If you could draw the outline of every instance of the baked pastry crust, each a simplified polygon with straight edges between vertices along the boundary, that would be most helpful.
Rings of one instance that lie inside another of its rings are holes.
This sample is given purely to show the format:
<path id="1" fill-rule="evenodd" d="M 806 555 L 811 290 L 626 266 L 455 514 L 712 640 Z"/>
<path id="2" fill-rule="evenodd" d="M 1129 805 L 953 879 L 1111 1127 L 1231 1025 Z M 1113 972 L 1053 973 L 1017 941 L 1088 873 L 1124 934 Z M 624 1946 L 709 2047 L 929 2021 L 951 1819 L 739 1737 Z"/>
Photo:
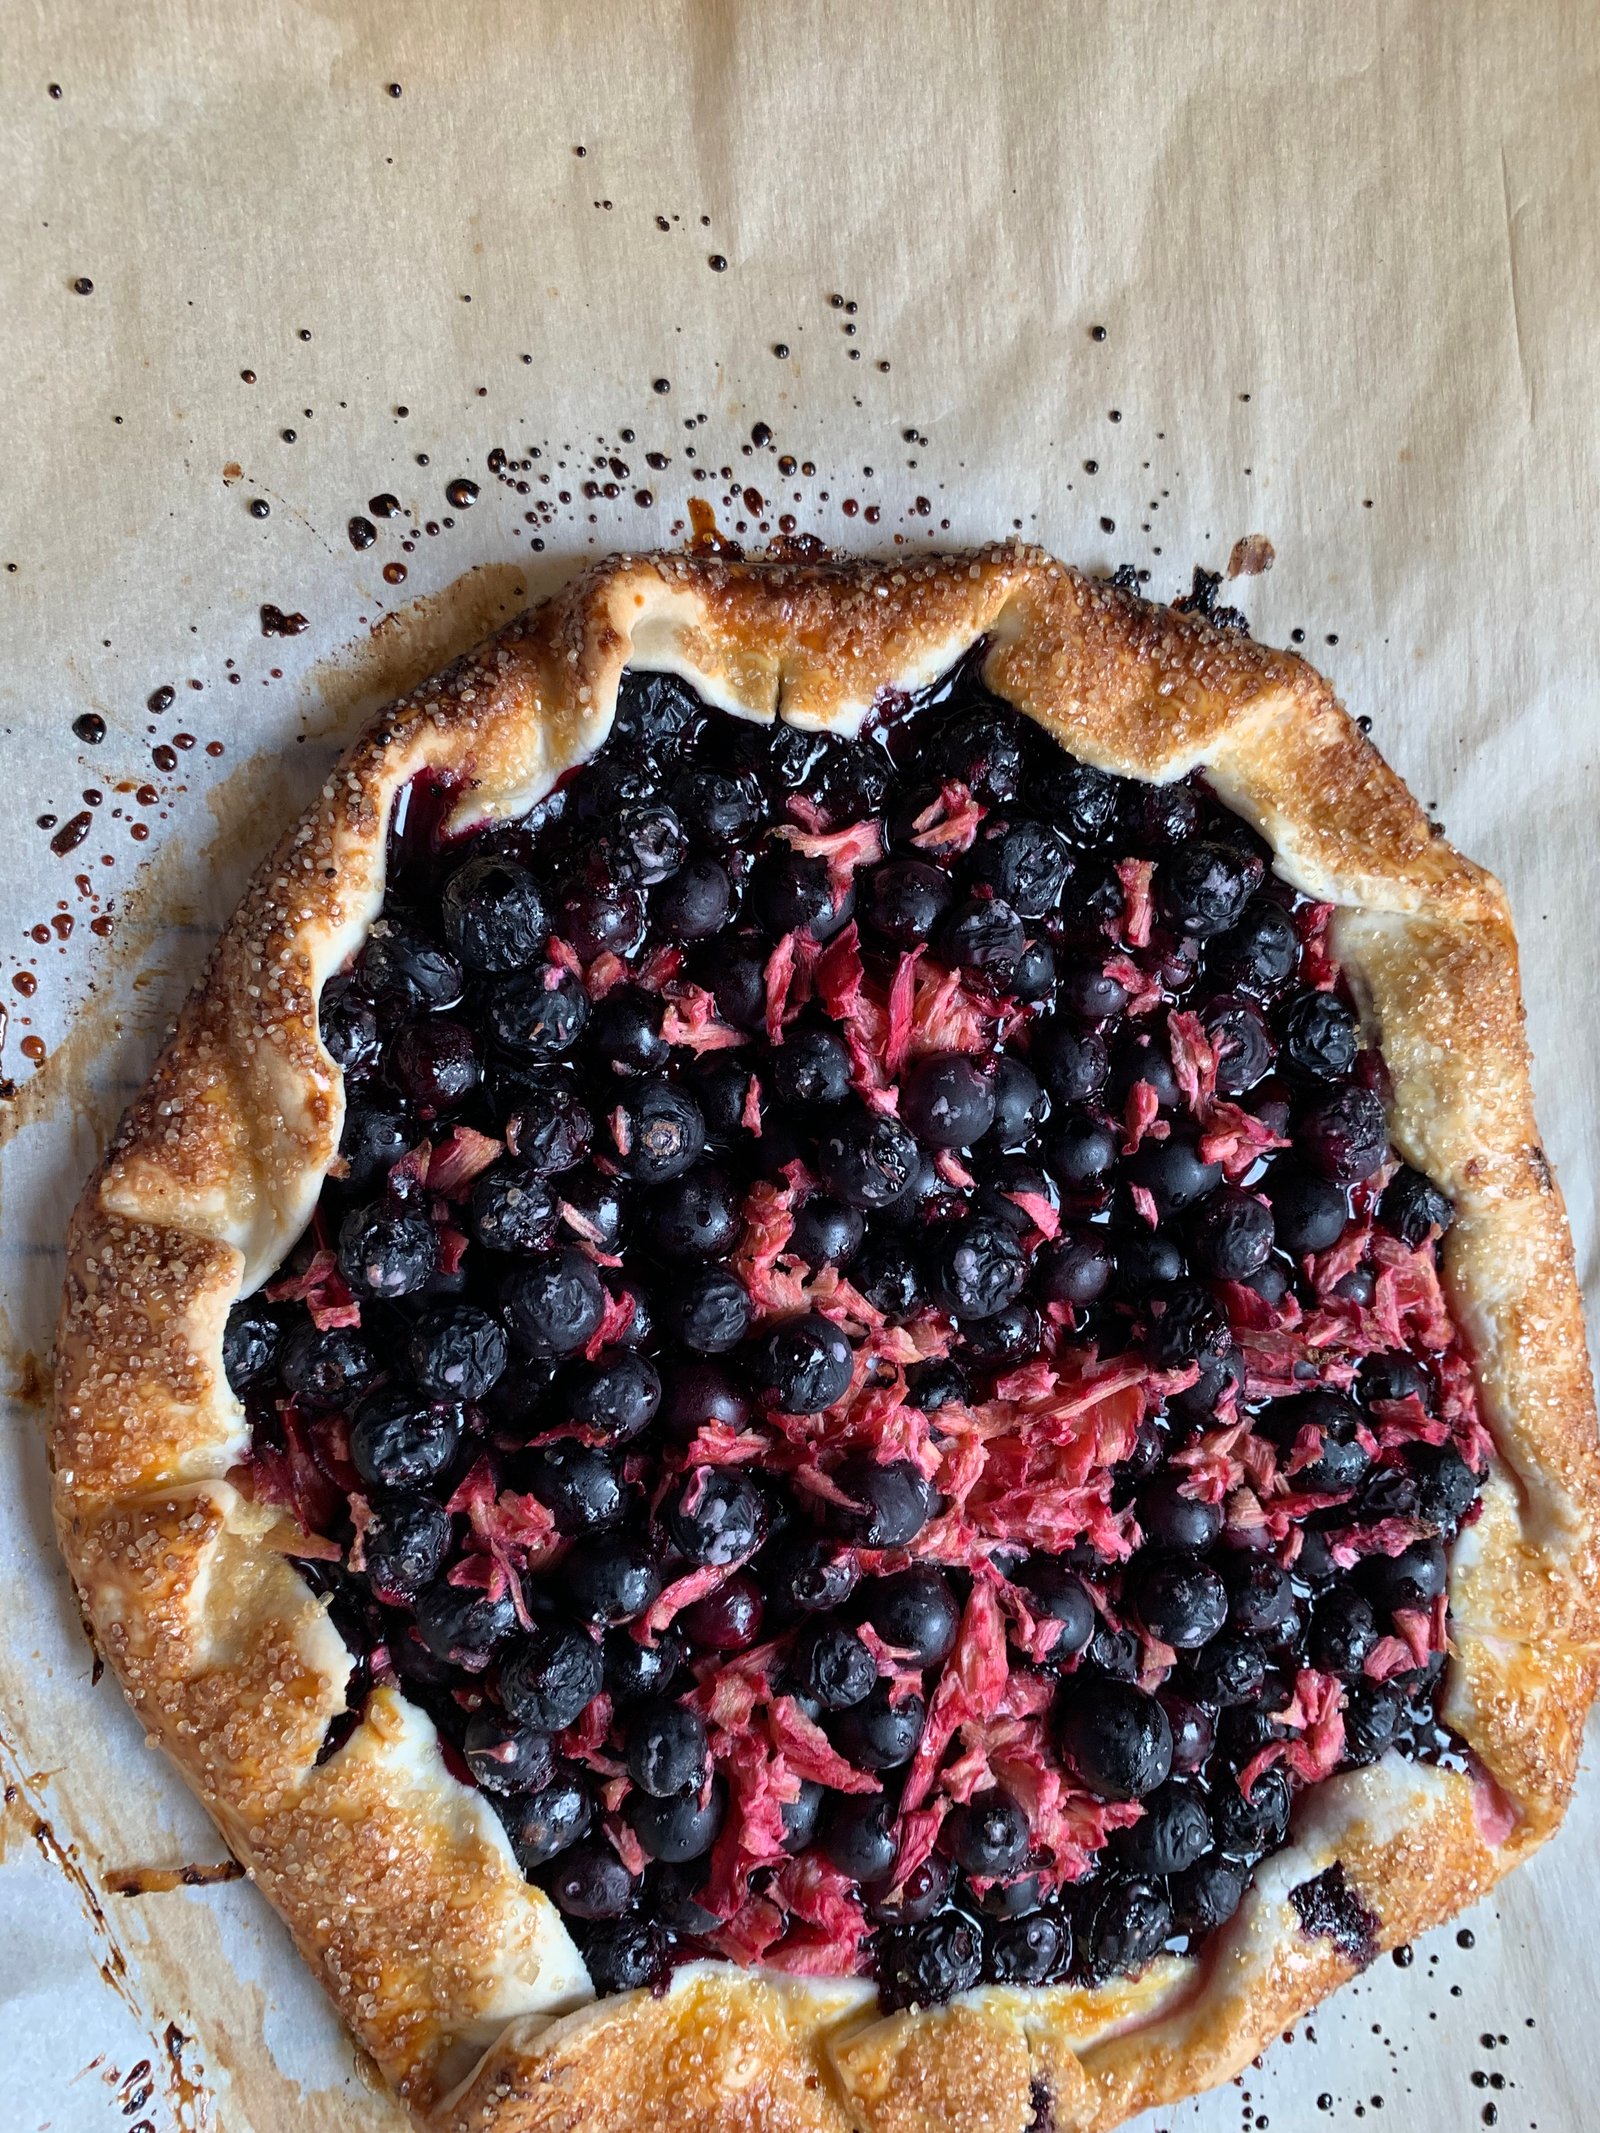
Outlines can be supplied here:
<path id="1" fill-rule="evenodd" d="M 1472 1901 L 1555 1829 L 1568 1798 L 1600 1659 L 1600 1448 L 1565 1211 L 1534 1123 L 1513 931 L 1500 885 L 1449 845 L 1305 662 L 1073 572 L 1037 550 L 1009 547 L 902 563 L 617 558 L 592 570 L 370 724 L 252 884 L 72 1219 L 51 1433 L 60 1540 L 101 1643 L 151 1733 L 172 1754 L 398 2093 L 433 2133 L 762 2129 L 777 2133 L 1094 2132 L 1232 2075 L 1283 2027 L 1368 1960 Z M 380 1690 L 338 1752 L 319 1762 L 328 1721 L 344 1710 L 351 1660 L 325 1610 L 277 1548 L 276 1518 L 238 1486 L 249 1430 L 221 1366 L 226 1310 L 276 1268 L 307 1220 L 340 1137 L 342 1079 L 318 1039 L 317 997 L 378 915 L 392 802 L 418 771 L 454 773 L 457 829 L 521 813 L 607 737 L 623 665 L 677 672 L 713 704 L 741 715 L 851 730 L 881 691 L 929 682 L 985 635 L 987 685 L 1099 768 L 1160 782 L 1197 769 L 1273 844 L 1280 876 L 1337 908 L 1333 944 L 1391 1074 L 1390 1136 L 1456 1203 L 1441 1267 L 1497 1448 L 1479 1521 L 1459 1541 L 1451 1579 L 1454 1655 L 1442 1714 L 1472 1750 L 1466 1773 L 1389 1758 L 1319 1785 L 1299 1802 L 1292 1835 L 1198 1963 L 1174 1959 L 1102 1986 L 975 1990 L 945 2008 L 880 2016 L 870 1987 L 695 1963 L 665 1991 L 596 2001 L 558 1913 L 522 1876 L 488 1802 L 449 1775 L 425 1714 Z M 1361 1932 L 1307 1931 L 1291 1894 L 1337 1865 Z"/>

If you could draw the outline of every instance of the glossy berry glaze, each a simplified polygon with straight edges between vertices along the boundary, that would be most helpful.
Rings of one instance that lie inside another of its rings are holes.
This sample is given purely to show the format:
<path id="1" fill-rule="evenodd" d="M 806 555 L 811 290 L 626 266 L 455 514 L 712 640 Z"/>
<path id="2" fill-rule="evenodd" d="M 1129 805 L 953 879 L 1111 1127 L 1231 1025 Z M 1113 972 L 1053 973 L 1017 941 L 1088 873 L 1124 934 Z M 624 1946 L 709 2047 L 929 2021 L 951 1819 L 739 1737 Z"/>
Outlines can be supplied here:
<path id="1" fill-rule="evenodd" d="M 1447 1546 L 1475 1509 L 1488 1447 L 1435 1271 L 1449 1203 L 1387 1148 L 1381 1059 L 1363 1045 L 1326 942 L 1327 913 L 1276 882 L 1264 844 L 1196 780 L 1160 789 L 1103 776 L 982 691 L 975 656 L 921 698 L 890 698 L 857 743 L 729 719 L 670 677 L 627 675 L 609 744 L 523 823 L 441 842 L 448 794 L 420 783 L 405 796 L 384 916 L 321 1010 L 349 1094 L 342 1157 L 286 1270 L 231 1317 L 226 1358 L 254 1423 L 254 1488 L 299 1522 L 298 1554 L 356 1654 L 342 1745 L 372 1683 L 396 1682 L 437 1721 L 450 1771 L 491 1800 L 526 1871 L 564 1912 L 602 1991 L 659 1982 L 694 1955 L 875 1977 L 886 2005 L 937 2001 L 976 1982 L 1103 1978 L 1198 1944 L 1235 1911 L 1257 1863 L 1283 1842 L 1297 1790 L 1385 1751 L 1455 1753 L 1433 1714 L 1447 1644 Z"/>

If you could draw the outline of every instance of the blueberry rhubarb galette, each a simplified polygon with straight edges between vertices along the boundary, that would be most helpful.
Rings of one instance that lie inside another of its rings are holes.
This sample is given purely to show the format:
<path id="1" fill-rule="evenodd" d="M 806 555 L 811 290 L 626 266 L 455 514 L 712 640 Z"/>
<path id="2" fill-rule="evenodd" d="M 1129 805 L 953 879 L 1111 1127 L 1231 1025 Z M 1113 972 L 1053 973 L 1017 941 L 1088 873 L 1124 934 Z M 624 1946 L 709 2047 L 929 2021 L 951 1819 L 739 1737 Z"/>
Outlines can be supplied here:
<path id="1" fill-rule="evenodd" d="M 1087 2133 L 1226 2077 L 1343 1978 L 1485 1890 L 1560 1820 L 1595 1679 L 1596 1430 L 1564 1213 L 1532 1121 L 1513 938 L 1500 888 L 1441 838 L 1309 667 L 1211 623 L 1015 549 L 904 564 L 616 559 L 378 718 L 258 876 L 74 1219 L 53 1435 L 64 1546 L 104 1651 L 401 2096 L 436 2133 L 646 2128 Z"/>

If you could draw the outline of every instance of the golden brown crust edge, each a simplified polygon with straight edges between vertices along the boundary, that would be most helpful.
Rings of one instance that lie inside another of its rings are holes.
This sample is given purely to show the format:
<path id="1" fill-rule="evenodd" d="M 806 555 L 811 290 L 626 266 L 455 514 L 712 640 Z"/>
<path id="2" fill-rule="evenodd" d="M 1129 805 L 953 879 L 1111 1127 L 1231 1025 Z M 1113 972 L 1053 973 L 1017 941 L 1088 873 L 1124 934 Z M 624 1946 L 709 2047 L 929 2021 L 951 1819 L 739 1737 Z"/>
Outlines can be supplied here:
<path id="1" fill-rule="evenodd" d="M 598 568 L 373 723 L 254 882 L 72 1222 L 52 1439 L 61 1540 L 97 1629 L 136 1706 L 175 1757 L 401 2094 L 450 2133 L 523 2133 L 548 2126 L 763 2126 L 915 2133 L 956 2124 L 1098 2128 L 1227 2076 L 1354 1967 L 1328 1940 L 1307 1940 L 1285 1892 L 1338 1858 L 1388 1946 L 1479 1894 L 1560 1820 L 1594 1683 L 1598 1466 L 1593 1405 L 1565 1217 L 1533 1124 L 1513 935 L 1497 883 L 1453 851 L 1304 663 L 1090 581 L 1036 552 L 1010 548 L 908 564 L 760 565 L 622 558 Z M 517 812 L 605 737 L 624 662 L 680 671 L 725 709 L 845 724 L 883 688 L 927 680 L 986 633 L 988 683 L 1088 759 L 1128 775 L 1166 778 L 1198 766 L 1272 840 L 1287 878 L 1340 906 L 1335 943 L 1386 1053 L 1396 1142 L 1458 1201 L 1444 1268 L 1500 1454 L 1483 1521 L 1457 1553 L 1449 1714 L 1483 1766 L 1475 1782 L 1398 1763 L 1320 1787 L 1204 1971 L 1166 1964 L 1131 1986 L 971 1996 L 970 2005 L 878 2020 L 854 1994 L 699 1965 L 665 1995 L 579 2009 L 584 1976 L 558 1917 L 521 1879 L 491 1811 L 445 1772 L 427 1721 L 393 1697 L 375 1698 L 347 1745 L 318 1768 L 326 1721 L 343 1709 L 348 1660 L 321 1607 L 272 1546 L 271 1523 L 226 1481 L 247 1436 L 220 1369 L 221 1323 L 234 1296 L 272 1269 L 304 1223 L 339 1132 L 343 1094 L 316 1034 L 316 992 L 358 943 L 379 903 L 391 798 L 422 767 L 464 779 L 458 820 Z M 494 2044 L 458 2097 L 446 2092 Z"/>

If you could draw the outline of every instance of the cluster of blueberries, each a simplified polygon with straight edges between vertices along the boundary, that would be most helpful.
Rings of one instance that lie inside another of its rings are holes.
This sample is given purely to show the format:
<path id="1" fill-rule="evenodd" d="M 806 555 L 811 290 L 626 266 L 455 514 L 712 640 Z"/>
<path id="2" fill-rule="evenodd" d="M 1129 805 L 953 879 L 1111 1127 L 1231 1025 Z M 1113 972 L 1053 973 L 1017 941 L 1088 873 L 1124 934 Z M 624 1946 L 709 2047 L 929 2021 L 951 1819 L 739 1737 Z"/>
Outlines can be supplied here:
<path id="1" fill-rule="evenodd" d="M 1361 1440 L 1374 1401 L 1438 1399 L 1428 1358 L 1400 1350 L 1366 1356 L 1351 1392 L 1317 1385 L 1262 1409 L 1254 1425 L 1288 1451 L 1311 1425 L 1322 1448 L 1296 1485 L 1340 1499 L 1309 1517 L 1291 1568 L 1246 1543 L 1170 1462 L 1244 1383 L 1219 1284 L 1245 1284 L 1273 1311 L 1305 1288 L 1305 1256 L 1336 1244 L 1358 1205 L 1413 1247 L 1449 1225 L 1449 1203 L 1414 1170 L 1371 1185 L 1392 1159 L 1354 1016 L 1337 992 L 1306 983 L 1295 899 L 1269 876 L 1266 846 L 1195 780 L 1157 788 L 1100 773 L 985 693 L 972 663 L 856 741 L 714 715 L 674 678 L 627 674 L 610 743 L 525 821 L 448 844 L 417 830 L 395 839 L 385 913 L 322 1003 L 323 1040 L 346 1078 L 347 1125 L 317 1219 L 361 1322 L 318 1326 L 303 1303 L 244 1301 L 228 1321 L 225 1362 L 265 1455 L 299 1446 L 303 1514 L 346 1546 L 346 1566 L 309 1563 L 355 1653 L 349 1732 L 379 1651 L 504 1818 L 519 1859 L 572 1921 L 600 1990 L 652 1982 L 719 1925 L 699 1900 L 728 1801 L 702 1717 L 684 1700 L 727 1656 L 775 1639 L 775 1681 L 882 1790 L 846 1795 L 807 1781 L 783 1813 L 789 1852 L 816 1850 L 859 1885 L 885 2003 L 933 2002 L 984 1977 L 1026 1983 L 1135 1969 L 1164 1946 L 1194 1945 L 1236 1910 L 1254 1864 L 1285 1839 L 1292 1795 L 1279 1766 L 1239 1789 L 1307 1664 L 1345 1681 L 1345 1761 L 1434 1748 L 1438 1662 L 1374 1683 L 1362 1668 L 1399 1608 L 1431 1608 L 1479 1480 L 1448 1443 L 1374 1460 Z M 1051 1895 L 1018 1802 L 990 1790 L 951 1815 L 934 1855 L 892 1889 L 897 1791 L 922 1729 L 927 1699 L 880 1680 L 864 1626 L 936 1684 L 972 1573 L 917 1558 L 940 1498 L 917 1466 L 856 1448 L 835 1462 L 828 1501 L 789 1487 L 777 1461 L 682 1472 L 684 1446 L 707 1427 L 760 1428 L 763 1411 L 819 1416 L 852 1384 L 851 1341 L 819 1312 L 763 1323 L 731 1264 L 755 1181 L 781 1183 L 797 1158 L 819 1187 L 799 1204 L 786 1249 L 812 1270 L 835 1266 L 890 1324 L 935 1311 L 955 1329 L 949 1355 L 913 1369 L 911 1398 L 933 1420 L 1063 1337 L 1199 1373 L 1144 1429 L 1112 1483 L 1141 1535 L 1131 1562 L 995 1550 L 996 1563 L 1060 1629 L 1052 1737 L 1066 1772 L 1105 1801 L 1145 1803 L 1083 1881 Z M 860 1100 L 847 1041 L 818 1003 L 769 1042 L 767 963 L 787 935 L 827 943 L 853 921 L 869 973 L 918 946 L 980 998 L 1018 1011 L 1004 1045 L 915 1057 L 891 1112 Z M 486 1456 L 498 1489 L 538 1499 L 565 1545 L 513 1596 L 449 1578 L 470 1536 L 453 1494 Z M 1165 1033 L 1169 1008 L 1195 1013 L 1217 1058 L 1216 1089 L 1287 1144 L 1234 1184 L 1203 1149 Z M 604 1691 L 642 1877 L 602 1833 L 593 1776 L 556 1745 Z M 501 1144 L 445 1226 L 410 1151 L 456 1126 Z M 657 975 L 668 947 L 742 1042 L 709 1049 L 682 1040 Z M 851 871 L 774 833 L 796 817 L 823 834 L 875 823 L 882 855 Z M 667 1583 L 696 1568 L 733 1569 L 651 1642 L 633 1633 Z M 1415 1520 L 1421 1539 L 1341 1569 L 1333 1536 L 1389 1517 Z M 1149 944 L 1115 950 L 1131 858 L 1152 862 Z M 1124 1154 L 1124 1116 L 1140 1082 L 1164 1129 Z M 1179 1654 L 1164 1683 L 1140 1687 L 1145 1633 Z M 1129 954 L 1162 993 L 1157 1011 L 1130 1016 Z M 968 799 L 984 812 L 969 839 L 924 835 Z M 593 999 L 581 971 L 606 957 L 622 977 Z M 1369 1303 L 1375 1275 L 1356 1265 L 1338 1293 Z"/>

